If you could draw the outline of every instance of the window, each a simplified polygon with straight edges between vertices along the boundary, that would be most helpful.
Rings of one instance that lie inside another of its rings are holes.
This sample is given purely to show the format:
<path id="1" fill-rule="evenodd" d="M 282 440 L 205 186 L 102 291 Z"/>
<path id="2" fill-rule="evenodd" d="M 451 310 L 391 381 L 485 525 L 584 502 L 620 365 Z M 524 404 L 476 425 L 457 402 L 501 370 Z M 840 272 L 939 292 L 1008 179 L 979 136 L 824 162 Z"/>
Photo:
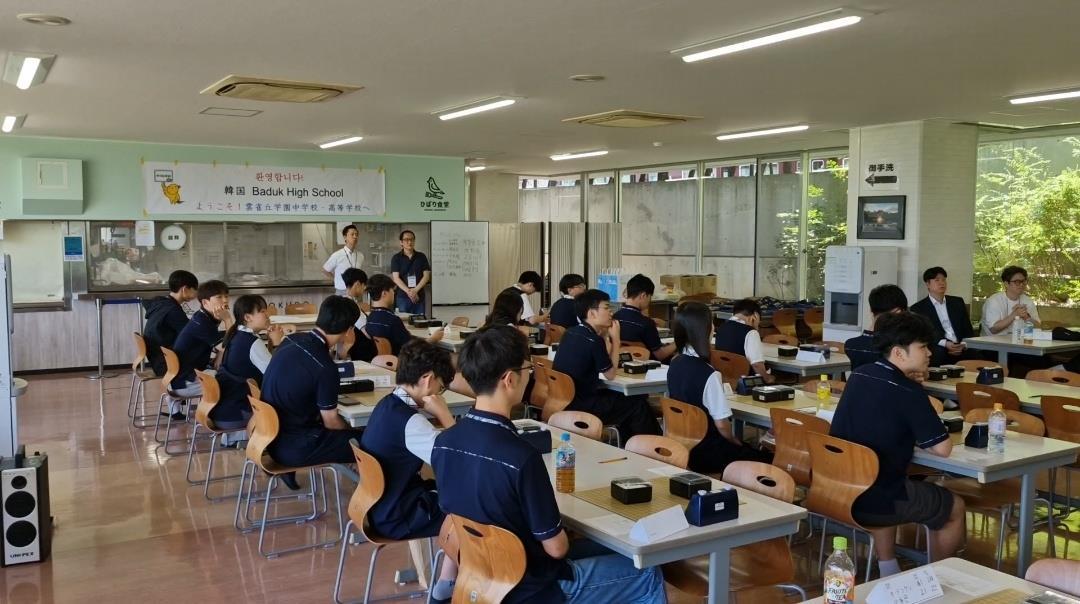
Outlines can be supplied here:
<path id="1" fill-rule="evenodd" d="M 812 172 L 808 175 L 807 190 L 807 206 L 805 226 L 805 245 L 801 248 L 806 252 L 801 275 L 805 278 L 804 297 L 810 299 L 824 299 L 824 265 L 826 247 L 836 245 L 847 245 L 847 227 L 846 222 L 848 173 L 847 169 L 848 157 L 837 154 L 811 158 Z M 812 168 L 816 165 L 821 166 L 816 171 Z"/>
<path id="2" fill-rule="evenodd" d="M 725 297 L 740 298 L 754 295 L 754 233 L 756 198 L 755 163 L 741 163 L 729 162 L 705 164 L 703 183 L 704 208 L 702 237 L 702 269 L 704 273 L 718 275 L 717 288 Z"/>
<path id="3" fill-rule="evenodd" d="M 592 173 L 587 175 L 587 222 L 611 223 L 615 221 L 615 193 L 616 185 L 613 171 L 603 173 Z"/>
<path id="4" fill-rule="evenodd" d="M 580 179 L 575 175 L 546 178 L 521 178 L 519 186 L 519 217 L 521 222 L 579 222 L 581 218 L 581 192 Z"/>
<path id="5" fill-rule="evenodd" d="M 760 162 L 761 175 L 757 184 L 756 268 L 755 291 L 756 296 L 768 296 L 781 299 L 793 299 L 798 297 L 798 276 L 800 267 L 802 187 L 801 162 L 796 158 Z"/>
<path id="6" fill-rule="evenodd" d="M 694 272 L 698 253 L 698 179 L 694 176 L 695 165 L 628 170 L 621 173 L 621 208 L 623 268 L 631 272 L 640 272 L 656 278 L 663 274 Z"/>

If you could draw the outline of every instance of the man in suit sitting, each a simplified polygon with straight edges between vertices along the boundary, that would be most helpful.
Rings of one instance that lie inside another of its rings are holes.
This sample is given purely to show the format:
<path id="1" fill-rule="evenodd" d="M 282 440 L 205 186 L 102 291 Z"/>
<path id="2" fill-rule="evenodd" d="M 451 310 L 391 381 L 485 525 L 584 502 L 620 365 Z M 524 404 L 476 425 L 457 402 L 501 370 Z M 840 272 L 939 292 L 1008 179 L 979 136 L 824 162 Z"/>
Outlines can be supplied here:
<path id="1" fill-rule="evenodd" d="M 931 364 L 935 366 L 952 363 L 965 358 L 974 358 L 963 343 L 964 338 L 974 337 L 974 333 L 965 302 L 959 297 L 946 295 L 947 287 L 947 274 L 944 268 L 937 266 L 928 269 L 922 274 L 929 295 L 911 306 L 910 310 L 927 318 L 935 329 L 936 337 Z"/>

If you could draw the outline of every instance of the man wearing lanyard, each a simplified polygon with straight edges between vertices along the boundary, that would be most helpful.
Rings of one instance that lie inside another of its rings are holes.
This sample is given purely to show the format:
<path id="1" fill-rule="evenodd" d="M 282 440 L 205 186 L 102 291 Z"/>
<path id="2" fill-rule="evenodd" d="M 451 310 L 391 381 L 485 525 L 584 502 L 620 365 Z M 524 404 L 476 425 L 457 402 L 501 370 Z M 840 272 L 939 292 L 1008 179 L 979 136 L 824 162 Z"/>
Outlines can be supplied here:
<path id="1" fill-rule="evenodd" d="M 345 243 L 343 248 L 334 252 L 322 267 L 324 274 L 328 277 L 333 278 L 336 294 L 340 296 L 346 295 L 347 288 L 342 278 L 342 273 L 348 268 L 361 268 L 364 260 L 363 253 L 355 249 L 358 242 L 358 230 L 356 225 L 350 224 L 343 228 L 342 233 Z"/>
<path id="2" fill-rule="evenodd" d="M 398 289 L 395 294 L 395 302 L 398 311 L 416 315 L 425 315 L 424 288 L 430 281 L 431 269 L 428 259 L 424 253 L 415 250 L 415 233 L 410 230 L 403 230 L 399 237 L 402 249 L 391 258 L 391 276 Z"/>

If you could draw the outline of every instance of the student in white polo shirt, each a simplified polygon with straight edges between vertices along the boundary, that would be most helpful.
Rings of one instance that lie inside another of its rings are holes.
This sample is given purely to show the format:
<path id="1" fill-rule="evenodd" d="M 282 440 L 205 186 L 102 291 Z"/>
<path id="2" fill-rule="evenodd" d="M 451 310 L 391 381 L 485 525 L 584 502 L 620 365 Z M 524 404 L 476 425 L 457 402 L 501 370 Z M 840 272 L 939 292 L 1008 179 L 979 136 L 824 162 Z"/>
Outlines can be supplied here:
<path id="1" fill-rule="evenodd" d="M 347 294 L 347 288 L 342 277 L 343 272 L 350 268 L 361 268 L 364 260 L 364 254 L 356 249 L 359 237 L 357 226 L 350 224 L 342 229 L 342 235 L 345 241 L 343 248 L 336 251 L 330 256 L 322 268 L 325 275 L 332 278 L 337 295 L 343 296 Z"/>

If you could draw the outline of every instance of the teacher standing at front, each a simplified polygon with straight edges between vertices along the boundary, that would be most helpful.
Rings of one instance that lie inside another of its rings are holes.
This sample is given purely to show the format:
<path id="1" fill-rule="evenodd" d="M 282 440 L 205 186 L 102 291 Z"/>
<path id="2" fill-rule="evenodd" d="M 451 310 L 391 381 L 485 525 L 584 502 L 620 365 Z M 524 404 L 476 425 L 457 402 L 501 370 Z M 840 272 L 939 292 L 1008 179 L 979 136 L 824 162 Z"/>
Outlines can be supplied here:
<path id="1" fill-rule="evenodd" d="M 345 296 L 348 289 L 342 277 L 343 272 L 350 268 L 361 268 L 364 260 L 364 254 L 356 249 L 358 241 L 358 230 L 355 225 L 349 224 L 342 229 L 342 236 L 344 240 L 344 247 L 334 252 L 322 267 L 325 276 L 333 278 L 336 295 Z"/>
<path id="2" fill-rule="evenodd" d="M 391 260 L 391 276 L 397 287 L 395 298 L 397 311 L 417 315 L 425 315 L 424 287 L 430 282 L 431 274 L 431 266 L 425 254 L 415 250 L 415 233 L 410 230 L 405 230 L 400 233 L 399 238 L 402 250 L 394 255 Z"/>

